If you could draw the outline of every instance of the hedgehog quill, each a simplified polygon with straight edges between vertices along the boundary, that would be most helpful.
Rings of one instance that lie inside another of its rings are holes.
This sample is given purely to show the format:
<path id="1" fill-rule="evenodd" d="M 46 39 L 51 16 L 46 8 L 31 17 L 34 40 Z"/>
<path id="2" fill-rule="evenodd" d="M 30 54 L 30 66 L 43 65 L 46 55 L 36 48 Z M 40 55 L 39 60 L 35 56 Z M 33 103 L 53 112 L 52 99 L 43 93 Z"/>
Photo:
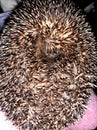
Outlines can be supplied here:
<path id="1" fill-rule="evenodd" d="M 63 128 L 67 128 L 69 124 L 73 124 L 80 118 L 78 117 L 83 117 L 83 114 L 91 93 L 96 85 L 94 84 L 97 79 L 97 59 L 96 42 L 90 26 L 86 21 L 80 10 L 76 9 L 74 5 L 71 1 L 63 0 L 60 1 L 56 0 L 24 0 L 21 5 L 21 6 L 16 8 L 11 15 L 9 21 L 5 26 L 0 37 L 0 105 L 2 109 L 7 115 L 8 119 L 12 120 L 15 125 L 25 130 L 62 130 Z"/>

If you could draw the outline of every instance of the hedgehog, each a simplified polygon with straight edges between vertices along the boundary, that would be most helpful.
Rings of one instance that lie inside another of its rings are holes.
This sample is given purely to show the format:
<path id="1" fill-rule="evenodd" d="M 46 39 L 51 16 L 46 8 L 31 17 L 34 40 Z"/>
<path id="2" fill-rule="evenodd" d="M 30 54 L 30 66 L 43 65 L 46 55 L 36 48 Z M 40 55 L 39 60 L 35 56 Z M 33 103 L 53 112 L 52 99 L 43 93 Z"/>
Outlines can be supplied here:
<path id="1" fill-rule="evenodd" d="M 92 31 L 91 27 L 86 20 L 85 16 L 82 12 L 72 1 L 68 0 L 23 0 L 20 6 L 19 6 L 13 11 L 0 36 L 0 104 L 2 111 L 6 113 L 7 118 L 13 122 L 13 124 L 24 130 L 61 130 L 68 127 L 70 124 L 74 124 L 80 117 L 82 118 L 85 110 L 87 109 L 86 106 L 92 92 L 96 85 L 95 82 L 97 79 L 97 59 L 96 42 L 95 37 Z"/>

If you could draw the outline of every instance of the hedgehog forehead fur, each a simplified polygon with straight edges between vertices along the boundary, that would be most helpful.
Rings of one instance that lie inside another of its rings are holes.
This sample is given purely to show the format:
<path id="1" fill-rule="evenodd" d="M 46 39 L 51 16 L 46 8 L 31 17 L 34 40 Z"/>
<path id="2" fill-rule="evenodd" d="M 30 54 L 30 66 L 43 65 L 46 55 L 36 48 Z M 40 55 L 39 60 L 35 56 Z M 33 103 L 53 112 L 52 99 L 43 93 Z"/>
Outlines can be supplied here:
<path id="1" fill-rule="evenodd" d="M 10 17 L 9 21 L 4 28 L 0 37 L 1 38 L 0 45 L 0 105 L 3 111 L 5 111 L 9 119 L 13 120 L 13 123 L 20 127 L 24 130 L 28 129 L 31 130 L 37 129 L 38 130 L 60 130 L 77 121 L 79 117 L 83 115 L 84 110 L 93 88 L 96 86 L 94 81 L 97 79 L 97 53 L 95 48 L 96 44 L 93 33 L 91 32 L 91 28 L 87 22 L 85 22 L 85 16 L 81 14 L 80 10 L 76 10 L 72 2 L 63 0 L 64 1 L 52 0 L 24 0 L 19 8 L 15 9 Z"/>

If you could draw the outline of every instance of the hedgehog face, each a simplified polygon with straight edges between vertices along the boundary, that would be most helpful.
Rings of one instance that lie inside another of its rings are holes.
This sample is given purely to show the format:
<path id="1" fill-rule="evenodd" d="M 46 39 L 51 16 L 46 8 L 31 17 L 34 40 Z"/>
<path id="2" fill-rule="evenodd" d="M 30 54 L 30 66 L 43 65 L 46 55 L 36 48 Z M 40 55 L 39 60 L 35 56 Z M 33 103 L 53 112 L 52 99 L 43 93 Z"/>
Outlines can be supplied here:
<path id="1" fill-rule="evenodd" d="M 71 56 L 72 54 L 75 58 L 76 57 L 78 52 L 77 53 L 77 48 L 78 36 L 77 38 L 76 33 L 78 33 L 74 26 L 76 26 L 76 22 L 71 23 L 71 21 L 67 21 L 70 19 L 64 19 L 63 15 L 60 16 L 60 18 L 57 16 L 53 16 L 49 11 L 50 15 L 51 16 L 44 16 L 44 22 L 42 19 L 39 23 L 35 22 L 37 23 L 34 28 L 29 32 L 32 32 L 32 39 L 35 39 L 36 41 L 35 45 L 36 47 L 36 51 L 37 49 L 40 56 L 40 53 L 46 57 L 50 59 L 54 59 L 60 56 L 67 58 Z M 53 20 L 52 17 L 55 17 Z"/>
<path id="2" fill-rule="evenodd" d="M 42 30 L 42 35 L 40 32 L 40 36 L 39 40 L 41 40 L 37 42 L 39 42 L 38 45 L 38 47 L 41 47 L 40 48 L 42 53 L 47 57 L 52 59 L 58 57 L 60 55 L 67 57 L 71 55 L 71 54 L 75 55 L 74 52 L 76 48 L 75 39 L 73 40 L 71 40 L 71 35 L 73 35 L 73 31 L 72 27 L 71 29 L 66 29 L 65 27 L 69 28 L 68 27 L 68 25 L 64 24 L 63 26 L 62 23 L 58 22 L 60 23 L 57 22 L 57 23 L 53 21 L 53 23 L 49 22 L 46 22 L 45 20 L 45 25 L 46 23 L 45 28 L 43 23 L 42 27 L 43 26 L 45 29 Z M 40 42 L 40 46 L 39 45 L 39 44 Z M 57 27 L 59 28 L 56 28 Z"/>

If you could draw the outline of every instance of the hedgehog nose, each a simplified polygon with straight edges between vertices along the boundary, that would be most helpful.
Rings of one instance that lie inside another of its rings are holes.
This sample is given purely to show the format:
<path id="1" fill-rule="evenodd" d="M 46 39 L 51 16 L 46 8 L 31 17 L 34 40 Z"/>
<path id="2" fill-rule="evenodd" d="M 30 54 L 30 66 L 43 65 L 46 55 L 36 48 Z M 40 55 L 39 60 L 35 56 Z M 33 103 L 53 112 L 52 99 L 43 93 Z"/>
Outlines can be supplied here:
<path id="1" fill-rule="evenodd" d="M 41 49 L 42 54 L 47 57 L 47 58 L 52 59 L 56 58 L 58 56 L 58 52 L 57 54 L 55 47 L 53 50 L 49 48 L 48 48 L 45 46 L 44 45 Z M 49 45 L 49 47 L 50 47 L 50 46 Z"/>

